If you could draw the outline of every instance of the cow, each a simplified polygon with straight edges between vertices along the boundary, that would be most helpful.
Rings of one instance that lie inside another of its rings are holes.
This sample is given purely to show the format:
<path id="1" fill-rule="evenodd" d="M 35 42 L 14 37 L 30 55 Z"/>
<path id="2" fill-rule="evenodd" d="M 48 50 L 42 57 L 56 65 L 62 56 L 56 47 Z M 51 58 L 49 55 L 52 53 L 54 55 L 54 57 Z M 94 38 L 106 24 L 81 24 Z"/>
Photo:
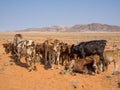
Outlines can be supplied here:
<path id="1" fill-rule="evenodd" d="M 112 75 L 118 74 L 118 61 L 120 57 L 119 54 L 120 53 L 118 48 L 113 48 L 115 49 L 109 49 L 104 51 L 103 55 L 104 59 L 108 62 L 106 63 L 109 64 L 112 62 L 114 63 L 114 70 L 112 74 L 114 74 Z"/>
<path id="2" fill-rule="evenodd" d="M 48 59 L 49 55 L 48 55 L 50 50 L 54 50 L 50 47 L 54 46 L 52 45 L 53 41 L 52 39 L 47 39 L 49 40 L 45 40 L 44 43 L 44 58 L 45 66 L 47 66 L 49 60 Z"/>
<path id="3" fill-rule="evenodd" d="M 62 63 L 62 65 L 63 65 L 70 61 L 70 54 L 71 50 L 70 52 L 71 45 L 70 45 L 67 43 L 65 43 L 61 42 L 60 45 L 61 48 L 60 53 L 60 59 Z"/>
<path id="4" fill-rule="evenodd" d="M 87 74 L 91 72 L 88 71 L 92 71 L 92 73 L 90 74 L 100 73 L 100 57 L 97 55 L 90 55 L 92 56 L 88 56 L 84 59 L 71 60 L 67 65 L 66 63 L 65 70 L 66 70 L 72 73 L 76 72 L 83 73 Z"/>
<path id="5" fill-rule="evenodd" d="M 80 44 L 76 45 L 72 45 L 71 50 L 71 56 L 72 54 L 76 54 L 80 57 L 78 58 L 84 58 L 88 56 L 90 56 L 96 54 L 100 56 L 100 59 L 102 64 L 100 65 L 104 66 L 100 69 L 103 69 L 100 71 L 104 71 L 105 70 L 107 66 L 106 62 L 103 57 L 103 53 L 107 42 L 106 40 L 92 40 L 94 41 L 81 42 Z"/>
<path id="6" fill-rule="evenodd" d="M 36 55 L 35 46 L 35 42 L 32 40 L 24 40 L 20 42 L 19 42 L 16 48 L 17 48 L 17 54 L 16 52 L 17 57 L 17 61 L 19 64 L 21 57 L 23 57 L 24 56 L 27 64 L 29 67 L 28 66 L 29 71 L 33 70 L 31 69 L 36 70 L 36 60 L 35 59 Z M 33 66 L 34 63 L 34 68 Z"/>
<path id="7" fill-rule="evenodd" d="M 24 40 L 22 35 L 20 34 L 15 34 L 13 40 L 12 45 L 13 43 L 12 55 L 16 56 L 17 50 L 17 46 L 20 42 Z"/>
<path id="8" fill-rule="evenodd" d="M 41 63 L 45 64 L 45 59 L 44 61 L 45 57 L 45 44 L 43 43 L 38 43 L 40 44 L 37 43 L 35 47 L 36 51 L 35 49 L 36 53 L 36 55 L 37 53 L 40 59 Z"/>
<path id="9" fill-rule="evenodd" d="M 60 41 L 57 39 L 55 39 L 53 45 L 53 50 L 54 50 L 56 57 L 55 55 L 56 59 L 55 57 L 55 62 L 57 65 L 58 70 L 60 67 L 59 63 L 60 65 L 60 49 L 61 51 Z"/>
<path id="10" fill-rule="evenodd" d="M 45 47 L 44 45 L 45 49 L 45 66 L 47 66 L 49 64 L 52 70 L 53 68 L 54 70 L 54 64 L 57 63 L 58 68 L 60 68 L 59 65 L 60 49 L 61 49 L 60 46 L 60 41 L 57 39 L 53 40 L 46 40 L 44 43 Z"/>
<path id="11" fill-rule="evenodd" d="M 20 34 L 15 34 L 12 42 L 7 42 L 9 43 L 3 44 L 3 45 L 5 49 L 6 54 L 11 53 L 13 55 L 15 55 L 17 50 L 16 49 L 17 46 L 19 42 L 23 41 L 23 36 Z"/>

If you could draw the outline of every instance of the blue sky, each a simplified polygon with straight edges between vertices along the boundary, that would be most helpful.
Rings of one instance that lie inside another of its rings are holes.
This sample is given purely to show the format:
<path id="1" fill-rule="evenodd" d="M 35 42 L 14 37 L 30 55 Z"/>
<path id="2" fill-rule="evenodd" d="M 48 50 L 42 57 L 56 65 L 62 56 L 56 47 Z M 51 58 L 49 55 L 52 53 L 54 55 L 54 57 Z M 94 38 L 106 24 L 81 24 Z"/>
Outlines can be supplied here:
<path id="1" fill-rule="evenodd" d="M 119 25 L 120 27 L 120 0 L 0 0 L 0 31 L 11 30 L 19 30 L 27 28 L 35 28 L 57 25 L 72 26 L 76 24 L 81 24 L 96 23 L 100 23 L 114 25 Z"/>

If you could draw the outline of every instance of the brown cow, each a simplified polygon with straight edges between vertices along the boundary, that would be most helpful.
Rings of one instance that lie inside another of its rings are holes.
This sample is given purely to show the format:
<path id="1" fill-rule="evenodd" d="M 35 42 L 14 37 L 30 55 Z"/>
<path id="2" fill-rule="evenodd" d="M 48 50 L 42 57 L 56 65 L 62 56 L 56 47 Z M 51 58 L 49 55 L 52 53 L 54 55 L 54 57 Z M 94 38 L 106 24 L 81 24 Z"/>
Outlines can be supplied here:
<path id="1" fill-rule="evenodd" d="M 62 65 L 67 64 L 70 60 L 70 55 L 71 49 L 70 51 L 71 45 L 69 45 L 66 43 L 62 43 L 64 42 L 60 43 L 61 48 L 60 53 L 60 59 L 62 63 Z"/>
<path id="2" fill-rule="evenodd" d="M 44 63 L 45 65 L 45 59 L 44 61 L 45 57 L 45 44 L 43 43 L 39 43 L 41 44 L 36 44 L 36 47 L 35 45 L 36 51 L 35 49 L 36 53 L 36 55 L 37 53 L 41 61 L 41 63 Z"/>
<path id="3" fill-rule="evenodd" d="M 54 64 L 57 63 L 59 69 L 59 61 L 60 53 L 60 49 L 61 49 L 59 44 L 60 42 L 60 41 L 56 39 L 54 40 L 47 40 L 44 42 L 45 48 L 45 66 L 49 64 L 51 67 L 51 69 L 54 69 Z"/>

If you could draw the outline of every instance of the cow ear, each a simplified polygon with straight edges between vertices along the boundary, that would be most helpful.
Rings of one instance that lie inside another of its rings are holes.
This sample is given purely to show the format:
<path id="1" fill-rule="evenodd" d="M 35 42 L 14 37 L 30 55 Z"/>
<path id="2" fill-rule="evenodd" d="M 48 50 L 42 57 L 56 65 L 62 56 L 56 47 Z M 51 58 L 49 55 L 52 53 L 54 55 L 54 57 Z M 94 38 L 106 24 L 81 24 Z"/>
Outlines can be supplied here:
<path id="1" fill-rule="evenodd" d="M 54 44 L 52 41 L 51 44 Z"/>
<path id="2" fill-rule="evenodd" d="M 76 45 L 72 44 L 72 48 L 73 47 Z"/>

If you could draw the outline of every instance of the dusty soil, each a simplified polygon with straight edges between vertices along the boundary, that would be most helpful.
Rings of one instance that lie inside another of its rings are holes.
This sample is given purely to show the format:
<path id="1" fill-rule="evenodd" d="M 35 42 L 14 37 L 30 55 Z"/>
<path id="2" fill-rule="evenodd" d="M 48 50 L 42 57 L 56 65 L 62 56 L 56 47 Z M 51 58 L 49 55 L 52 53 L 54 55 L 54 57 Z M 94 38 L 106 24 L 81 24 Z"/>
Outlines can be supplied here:
<path id="1" fill-rule="evenodd" d="M 45 70 L 43 65 L 39 63 L 37 65 L 37 71 L 28 72 L 24 58 L 22 58 L 21 63 L 20 65 L 15 64 L 12 59 L 10 54 L 6 54 L 3 47 L 3 44 L 8 42 L 12 40 L 15 33 L 13 32 L 11 33 L 0 33 L 0 90 L 74 90 L 72 89 L 81 90 L 120 90 L 120 75 L 112 75 L 113 69 L 113 63 L 110 64 L 108 70 L 94 76 L 90 75 L 86 75 L 80 74 L 79 73 L 75 76 L 73 76 L 69 74 L 63 75 L 59 74 L 60 70 L 59 69 L 49 70 Z M 71 44 L 75 43 L 76 44 L 82 41 L 87 41 L 97 39 L 104 39 L 108 40 L 108 45 L 112 45 L 113 43 L 117 44 L 118 47 L 120 47 L 120 33 L 77 33 L 78 32 L 70 33 L 46 33 L 48 32 L 42 33 L 37 33 L 33 32 L 35 33 L 22 33 L 25 39 L 32 39 L 39 43 L 49 38 L 53 38 L 54 39 L 56 38 L 61 40 L 62 41 L 67 42 Z M 120 67 L 120 64 L 120 59 L 118 63 Z M 119 67 L 119 72 L 120 70 L 120 68 Z M 61 68 L 63 68 L 62 65 Z"/>

